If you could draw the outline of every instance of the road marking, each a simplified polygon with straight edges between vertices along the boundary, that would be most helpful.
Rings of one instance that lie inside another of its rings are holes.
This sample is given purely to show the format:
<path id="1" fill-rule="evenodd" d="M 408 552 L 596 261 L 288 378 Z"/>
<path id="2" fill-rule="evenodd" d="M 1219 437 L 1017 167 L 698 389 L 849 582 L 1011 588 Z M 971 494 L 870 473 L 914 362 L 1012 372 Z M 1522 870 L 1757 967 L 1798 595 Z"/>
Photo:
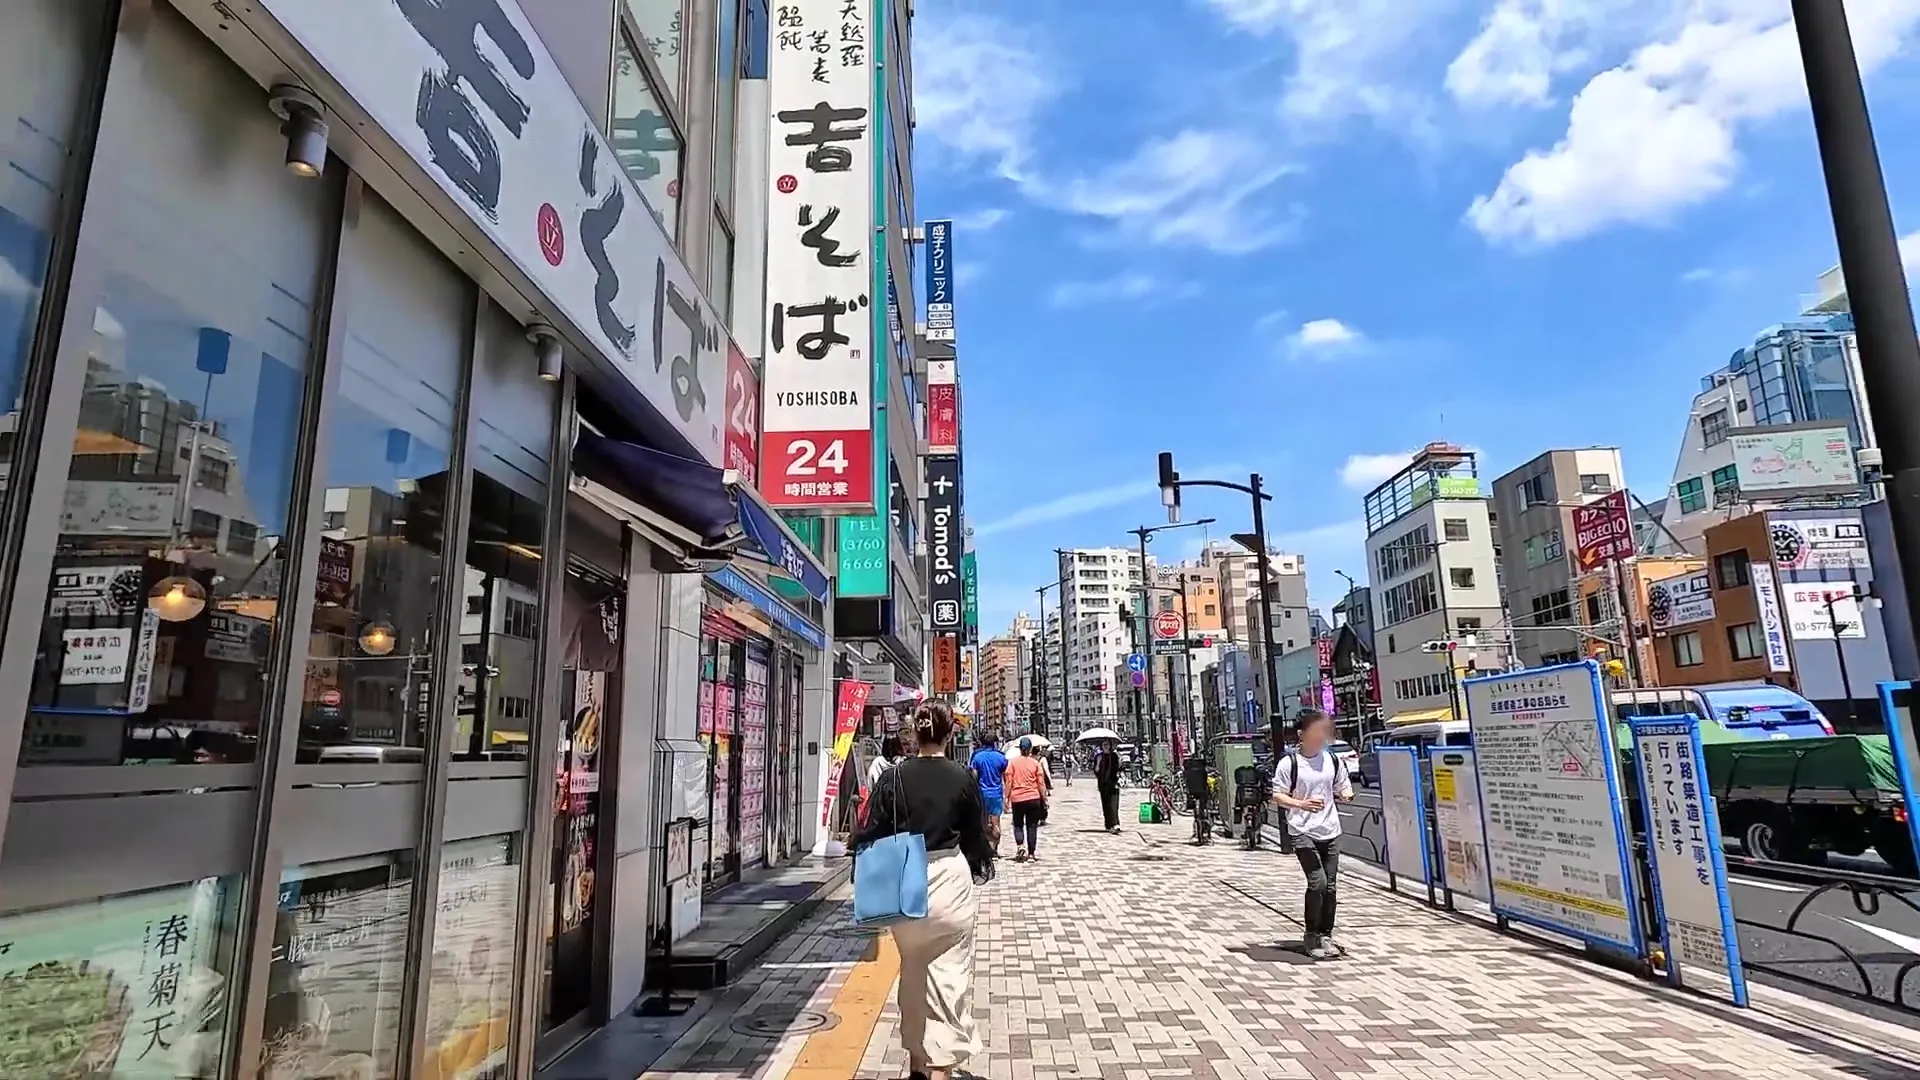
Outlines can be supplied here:
<path id="1" fill-rule="evenodd" d="M 1730 883 L 1752 888 L 1770 891 L 1798 894 L 1806 892 L 1808 888 L 1801 886 L 1795 886 L 1743 877 L 1730 875 L 1728 879 Z"/>
<path id="2" fill-rule="evenodd" d="M 828 1009 L 839 1018 L 838 1026 L 809 1036 L 786 1080 L 845 1080 L 859 1070 L 865 1051 L 899 973 L 899 955 L 891 933 L 883 933 L 874 939 L 877 949 L 874 959 L 853 966 Z"/>
<path id="3" fill-rule="evenodd" d="M 1861 922 L 1850 918 L 1839 919 L 1858 929 L 1914 954 L 1920 954 L 1920 939 L 1895 932 L 1873 924 Z"/>

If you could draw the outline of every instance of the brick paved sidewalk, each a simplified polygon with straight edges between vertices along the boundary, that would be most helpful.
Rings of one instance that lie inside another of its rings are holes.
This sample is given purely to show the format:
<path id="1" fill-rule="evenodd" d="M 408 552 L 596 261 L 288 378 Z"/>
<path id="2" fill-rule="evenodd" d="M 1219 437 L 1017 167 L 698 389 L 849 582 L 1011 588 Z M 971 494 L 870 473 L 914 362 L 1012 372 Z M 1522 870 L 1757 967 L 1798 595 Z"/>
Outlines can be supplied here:
<path id="1" fill-rule="evenodd" d="M 1756 1080 L 1920 1077 L 1912 1063 L 1834 1034 L 1813 1015 L 1794 1025 L 1758 1010 L 1744 1014 L 1604 970 L 1560 950 L 1439 915 L 1351 878 L 1341 892 L 1340 924 L 1348 958 L 1315 965 L 1284 946 L 1297 941 L 1300 877 L 1297 864 L 1273 851 L 1245 852 L 1228 843 L 1191 848 L 1186 823 L 1100 832 L 1092 784 L 1060 788 L 1037 865 L 1002 864 L 1000 879 L 984 889 L 975 998 L 989 1052 L 970 1069 L 989 1080 L 1181 1078 L 1573 1078 L 1672 1077 Z M 648 1078 L 835 1080 L 905 1076 L 891 998 L 897 962 L 889 940 L 847 936 L 845 906 L 830 906 L 776 952 L 646 1074 Z M 808 1032 L 796 1009 L 827 1017 L 828 1029 Z M 742 1034 L 768 1021 L 774 1030 Z"/>

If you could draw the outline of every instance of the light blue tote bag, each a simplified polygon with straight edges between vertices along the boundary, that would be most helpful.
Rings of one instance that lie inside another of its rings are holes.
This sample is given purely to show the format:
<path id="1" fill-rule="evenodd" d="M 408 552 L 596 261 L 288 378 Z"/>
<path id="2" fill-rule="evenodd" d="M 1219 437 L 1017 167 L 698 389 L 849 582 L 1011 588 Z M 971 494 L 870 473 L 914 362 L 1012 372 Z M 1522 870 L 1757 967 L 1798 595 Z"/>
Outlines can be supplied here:
<path id="1" fill-rule="evenodd" d="M 901 831 L 875 841 L 854 853 L 854 925 L 880 927 L 906 920 L 926 918 L 928 911 L 928 864 L 924 835 Z M 905 809 L 900 789 L 899 765 L 885 771 L 879 784 L 889 789 L 896 827 L 905 826 Z M 880 794 L 877 790 L 870 794 L 869 799 Z"/>

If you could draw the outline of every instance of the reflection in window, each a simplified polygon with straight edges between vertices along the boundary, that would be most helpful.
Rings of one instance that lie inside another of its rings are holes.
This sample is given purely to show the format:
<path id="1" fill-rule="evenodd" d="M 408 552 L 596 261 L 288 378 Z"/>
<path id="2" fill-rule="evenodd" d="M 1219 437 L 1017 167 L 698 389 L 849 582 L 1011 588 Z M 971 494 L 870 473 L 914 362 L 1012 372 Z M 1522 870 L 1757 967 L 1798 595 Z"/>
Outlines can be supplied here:
<path id="1" fill-rule="evenodd" d="M 623 34 L 616 42 L 612 116 L 610 125 L 612 145 L 624 171 L 637 185 L 655 217 L 671 239 L 677 240 L 677 222 L 683 140 L 663 108 L 657 90 L 651 85 L 628 40 Z"/>
<path id="2" fill-rule="evenodd" d="M 667 95 L 676 101 L 679 97 L 679 80 L 682 67 L 683 29 L 684 14 L 682 0 L 625 0 L 638 31 L 663 79 Z"/>
<path id="3" fill-rule="evenodd" d="M 393 852 L 294 867 L 283 876 L 279 889 L 262 1045 L 261 1075 L 272 1080 L 330 1080 L 339 1076 L 383 1080 L 396 1074 L 396 1051 L 407 946 L 414 857 L 411 852 Z"/>
<path id="4" fill-rule="evenodd" d="M 732 316 L 732 281 L 734 272 L 735 244 L 729 228 L 717 209 L 713 216 L 710 240 L 710 263 L 708 269 L 708 295 L 722 322 L 729 323 Z"/>
<path id="5" fill-rule="evenodd" d="M 553 386 L 537 379 L 538 365 L 519 326 L 489 303 L 484 320 L 479 364 L 475 371 L 473 416 L 475 444 L 469 534 L 462 577 L 463 599 L 459 633 L 462 662 L 456 699 L 455 757 L 467 760 L 527 758 L 540 630 L 540 569 L 544 531 L 547 465 L 556 398 Z"/>
<path id="6" fill-rule="evenodd" d="M 88 49 L 107 5 L 101 0 L 26 0 L 0 7 L 0 147 L 0 209 L 0 407 L 0 494 L 6 489 L 23 388 L 58 205 L 55 195 L 63 180 Z"/>
<path id="7" fill-rule="evenodd" d="M 432 962 L 427 987 L 426 1076 L 445 1078 L 483 1077 L 503 1072 L 511 1014 L 513 968 L 521 851 L 520 836 L 509 834 L 446 843 L 442 854 Z"/>
<path id="8" fill-rule="evenodd" d="M 418 760 L 428 730 L 434 680 L 432 657 L 441 597 L 441 557 L 449 450 L 464 355 L 470 286 L 391 209 L 369 193 L 357 224 L 341 245 L 345 309 L 339 381 L 321 480 L 325 485 L 325 512 L 301 716 L 299 751 L 302 761 Z"/>
<path id="9" fill-rule="evenodd" d="M 0 918 L 0 1012 L 6 1034 L 0 1038 L 0 1077 L 77 1077 L 78 1048 L 90 1048 L 88 1076 L 220 1077 L 225 1013 L 223 990 L 230 965 L 239 891 L 236 880 L 209 878 L 178 885 Z"/>
<path id="10" fill-rule="evenodd" d="M 337 211 L 331 184 L 295 178 L 282 167 L 286 144 L 272 115 L 257 107 L 259 89 L 168 8 L 156 7 L 150 32 L 138 46 L 142 62 L 113 66 L 107 114 L 121 98 L 138 100 L 138 123 L 108 134 L 131 159 L 125 168 L 96 175 L 87 210 L 114 219 L 102 292 L 82 340 L 62 342 L 63 353 L 87 369 L 20 760 L 27 765 L 250 761 L 269 697 L 268 658 L 280 615 L 287 514 L 297 486 L 293 472 L 322 248 Z M 220 132 L 222 154 L 204 152 L 209 131 Z"/>
<path id="11" fill-rule="evenodd" d="M 725 212 L 731 214 L 734 204 L 733 190 L 736 147 L 738 89 L 742 74 L 742 51 L 739 47 L 741 0 L 718 0 L 716 85 L 715 90 L 714 170 L 713 189 L 716 199 Z"/>

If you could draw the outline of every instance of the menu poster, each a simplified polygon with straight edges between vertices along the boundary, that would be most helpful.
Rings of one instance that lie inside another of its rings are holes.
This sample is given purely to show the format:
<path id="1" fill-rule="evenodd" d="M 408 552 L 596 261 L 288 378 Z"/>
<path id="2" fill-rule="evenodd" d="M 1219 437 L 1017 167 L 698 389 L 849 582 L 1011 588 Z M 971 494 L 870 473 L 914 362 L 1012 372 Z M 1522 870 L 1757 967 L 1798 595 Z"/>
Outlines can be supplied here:
<path id="1" fill-rule="evenodd" d="M 512 1002 L 512 989 L 519 865 L 514 835 L 501 835 L 447 843 L 442 858 L 427 1017 L 427 1074 L 440 1080 L 485 1080 L 504 1075 Z"/>
<path id="2" fill-rule="evenodd" d="M 1600 718 L 1601 683 L 1598 665 L 1588 662 L 1468 680 L 1466 684 L 1486 832 L 1494 911 L 1514 919 L 1638 956 L 1643 952 L 1619 812 L 1617 765 L 1611 726 Z"/>
<path id="3" fill-rule="evenodd" d="M 1435 820 L 1445 884 L 1450 890 L 1489 903 L 1491 895 L 1475 753 L 1471 748 L 1435 747 L 1429 749 L 1433 780 Z"/>
<path id="4" fill-rule="evenodd" d="M 218 955 L 222 917 L 229 909 L 228 889 L 220 879 L 209 880 L 0 918 L 0 1078 L 112 1077 L 121 1080 L 168 1080 L 219 1075 L 225 1006 L 223 960 Z"/>
<path id="5" fill-rule="evenodd" d="M 768 664 L 765 649 L 750 645 L 745 664 L 745 677 L 741 692 L 740 725 L 741 752 L 740 831 L 741 860 L 743 867 L 755 865 L 764 860 L 766 848 L 765 838 L 768 696 Z"/>
<path id="6" fill-rule="evenodd" d="M 261 1075 L 278 1080 L 319 1076 L 375 1079 L 393 1074 L 400 1026 L 400 1004 L 412 894 L 412 853 L 395 852 L 308 865 L 294 869 L 281 883 L 269 981 Z"/>
<path id="7" fill-rule="evenodd" d="M 562 757 L 565 796 L 559 817 L 562 863 L 559 876 L 558 929 L 564 935 L 582 926 L 592 913 L 594 894 L 599 781 L 598 756 L 601 740 L 607 673 L 594 671 L 574 671 L 574 703 L 568 737 Z"/>

